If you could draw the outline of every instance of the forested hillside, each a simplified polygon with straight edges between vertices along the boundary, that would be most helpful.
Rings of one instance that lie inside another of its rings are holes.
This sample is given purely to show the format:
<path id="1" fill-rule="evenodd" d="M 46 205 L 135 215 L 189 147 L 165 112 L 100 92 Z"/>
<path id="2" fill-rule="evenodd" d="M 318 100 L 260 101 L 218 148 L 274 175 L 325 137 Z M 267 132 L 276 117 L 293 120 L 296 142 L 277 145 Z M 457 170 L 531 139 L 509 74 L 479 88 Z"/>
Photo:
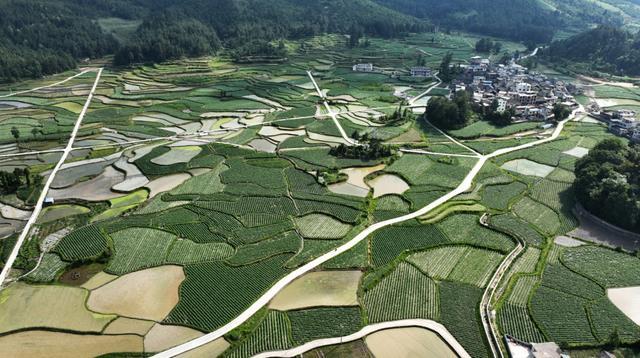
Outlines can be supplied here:
<path id="1" fill-rule="evenodd" d="M 579 34 L 565 40 L 554 42 L 549 48 L 544 51 L 544 56 L 551 61 L 566 68 L 579 72 L 587 72 L 600 71 L 610 73 L 635 76 L 640 74 L 640 37 L 618 28 L 603 26 Z"/>
<path id="2" fill-rule="evenodd" d="M 136 62 L 153 62 L 186 56 L 210 54 L 223 47 L 239 57 L 259 55 L 283 55 L 275 40 L 304 37 L 327 32 L 386 37 L 397 37 L 409 32 L 429 31 L 436 27 L 444 30 L 457 29 L 536 44 L 549 42 L 558 30 L 586 28 L 590 24 L 621 24 L 634 14 L 640 13 L 639 7 L 628 0 L 606 0 L 597 3 L 586 0 L 373 0 L 84 0 L 0 0 L 0 83 L 58 72 L 76 66 L 78 60 L 115 54 L 116 65 Z M 130 28 L 123 37 L 103 26 L 105 20 L 129 22 Z"/>
<path id="3" fill-rule="evenodd" d="M 379 3 L 407 14 L 413 14 L 418 17 L 428 19 L 443 27 L 470 31 L 498 37 L 506 37 L 511 39 L 523 41 L 544 42 L 551 40 L 555 31 L 561 24 L 560 15 L 551 10 L 540 5 L 537 1 L 525 0 L 452 0 L 445 1 L 435 0 L 375 0 Z"/>
<path id="4" fill-rule="evenodd" d="M 268 51 L 267 41 L 283 38 L 295 38 L 327 32 L 346 33 L 350 31 L 384 37 L 392 37 L 411 31 L 423 31 L 426 27 L 424 21 L 398 13 L 367 0 L 186 0 L 182 1 L 166 0 L 0 0 L 0 82 L 7 82 L 59 72 L 74 67 L 78 59 L 116 53 L 116 63 L 121 64 L 143 61 L 158 61 L 185 56 L 196 56 L 211 53 L 224 45 L 230 48 L 242 48 L 240 52 Z M 102 31 L 96 19 L 115 18 L 145 21 L 130 38 L 121 43 Z"/>

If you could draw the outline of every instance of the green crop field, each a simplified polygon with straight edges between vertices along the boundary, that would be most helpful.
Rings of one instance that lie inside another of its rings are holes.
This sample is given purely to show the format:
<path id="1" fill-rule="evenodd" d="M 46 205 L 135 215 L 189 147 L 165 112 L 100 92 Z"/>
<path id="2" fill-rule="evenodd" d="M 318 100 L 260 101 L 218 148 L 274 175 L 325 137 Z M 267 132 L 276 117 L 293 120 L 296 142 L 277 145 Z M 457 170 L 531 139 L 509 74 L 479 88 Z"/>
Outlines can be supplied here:
<path id="1" fill-rule="evenodd" d="M 438 291 L 435 281 L 426 276 L 415 267 L 410 264 L 402 262 L 393 271 L 364 293 L 362 304 L 371 323 L 413 318 L 438 319 L 439 315 L 438 307 L 439 303 Z"/>
<path id="2" fill-rule="evenodd" d="M 242 357 L 248 357 L 261 352 L 284 349 L 289 348 L 292 344 L 290 336 L 290 324 L 286 314 L 282 312 L 274 311 L 270 311 L 264 319 L 260 323 L 256 329 L 245 339 L 241 341 L 235 346 L 226 352 L 225 356 L 241 358 Z"/>
<path id="3" fill-rule="evenodd" d="M 172 298 L 158 323 L 194 328 L 204 334 L 222 328 L 254 303 L 279 280 L 306 263 L 335 250 L 372 225 L 415 212 L 458 187 L 479 159 L 451 154 L 473 154 L 421 119 L 419 114 L 390 123 L 391 114 L 406 107 L 407 96 L 420 95 L 435 83 L 433 78 L 413 79 L 407 73 L 421 56 L 432 69 L 438 67 L 444 54 L 452 52 L 454 64 L 467 64 L 478 35 L 434 32 L 392 40 L 366 37 L 367 45 L 346 49 L 344 37 L 338 34 L 283 41 L 290 54 L 283 61 L 239 62 L 224 49 L 215 57 L 184 59 L 150 65 L 105 69 L 74 143 L 75 148 L 48 193 L 57 203 L 43 212 L 14 262 L 15 278 L 36 291 L 54 285 L 83 292 L 88 307 L 107 291 L 130 279 L 167 271 L 161 282 L 144 282 L 145 295 L 157 295 L 155 285 L 165 285 L 161 297 L 142 297 L 135 286 L 108 301 L 116 305 L 126 298 L 154 304 Z M 311 270 L 354 270 L 362 278 L 350 286 L 354 295 L 348 306 L 307 306 L 283 312 L 264 308 L 224 337 L 231 346 L 221 356 L 248 357 L 267 351 L 289 349 L 313 340 L 348 335 L 368 324 L 414 318 L 430 319 L 442 323 L 474 358 L 490 356 L 480 316 L 480 301 L 488 281 L 518 241 L 527 244 L 500 281 L 490 308 L 495 309 L 499 332 L 532 342 L 552 341 L 570 346 L 604 346 L 615 332 L 624 344 L 638 344 L 639 328 L 606 298 L 606 289 L 640 286 L 640 264 L 635 256 L 597 246 L 566 247 L 551 243 L 556 235 L 566 234 L 579 225 L 573 214 L 576 158 L 563 152 L 579 147 L 591 149 L 601 140 L 612 136 L 604 125 L 570 121 L 558 140 L 490 159 L 473 179 L 473 187 L 420 217 L 378 229 L 350 249 Z M 25 168 L 45 178 L 56 163 L 96 75 L 89 72 L 62 85 L 17 96 L 0 104 L 0 152 L 4 169 Z M 535 141 L 539 123 L 530 122 L 498 127 L 482 120 L 449 133 L 482 154 Z M 393 155 L 372 159 L 333 154 L 331 148 L 346 142 L 306 73 L 310 70 L 348 136 L 367 134 L 389 146 Z M 17 194 L 2 195 L 0 233 L 10 233 L 0 243 L 2 265 L 8 257 L 21 222 L 8 217 L 28 210 L 40 191 L 21 188 Z M 112 338 L 117 324 L 86 332 L 41 322 L 18 333 L 7 333 L 4 338 L 39 330 L 88 339 Z M 101 18 L 98 24 L 120 39 L 130 35 L 140 23 L 128 20 Z M 596 96 L 637 100 L 638 90 L 595 85 Z M 376 194 L 349 195 L 332 185 L 336 180 Z M 14 85 L 26 89 L 64 79 L 69 73 Z M 373 62 L 376 73 L 353 72 L 352 64 Z M 38 310 L 25 299 L 23 312 L 14 312 L 20 318 Z M 505 51 L 525 50 L 522 45 L 500 40 Z M 20 151 L 51 151 L 18 159 L 10 156 Z M 410 147 L 443 154 L 409 154 L 399 149 Z M 141 334 L 126 326 L 117 338 Z M 63 206 L 82 208 L 80 213 L 57 209 Z M 373 180 L 383 174 L 396 180 L 386 182 Z M 20 129 L 19 141 L 10 132 L 13 125 Z M 444 84 L 429 95 L 444 95 Z M 372 174 L 367 167 L 379 165 Z"/>
<path id="4" fill-rule="evenodd" d="M 298 345 L 318 339 L 345 336 L 356 332 L 360 330 L 362 326 L 362 320 L 359 308 L 351 307 L 327 307 L 323 308 L 316 308 L 286 312 L 291 323 L 293 340 Z"/>
<path id="5" fill-rule="evenodd" d="M 448 238 L 452 241 L 459 244 L 467 244 L 499 251 L 505 253 L 511 251 L 515 245 L 511 238 L 498 232 L 484 227 L 480 225 L 478 216 L 471 214 L 460 214 L 449 217 L 436 225 L 441 229 Z"/>
<path id="6" fill-rule="evenodd" d="M 507 210 L 510 203 L 523 192 L 527 189 L 526 185 L 519 182 L 514 182 L 506 185 L 492 185 L 485 188 L 482 197 L 482 203 L 488 207 L 499 210 Z"/>
<path id="7" fill-rule="evenodd" d="M 376 267 L 384 266 L 394 260 L 399 255 L 407 251 L 420 249 L 424 249 L 444 244 L 450 241 L 439 229 L 432 225 L 414 225 L 399 225 L 383 229 L 375 233 L 371 238 L 371 248 L 372 264 Z"/>

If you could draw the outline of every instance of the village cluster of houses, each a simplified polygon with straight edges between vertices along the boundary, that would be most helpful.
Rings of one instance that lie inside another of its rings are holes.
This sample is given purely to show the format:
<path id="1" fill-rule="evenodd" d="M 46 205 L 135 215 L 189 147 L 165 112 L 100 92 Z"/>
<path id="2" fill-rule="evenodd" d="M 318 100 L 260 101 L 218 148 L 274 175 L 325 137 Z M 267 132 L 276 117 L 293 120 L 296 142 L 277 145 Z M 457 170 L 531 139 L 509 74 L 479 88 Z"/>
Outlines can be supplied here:
<path id="1" fill-rule="evenodd" d="M 553 118 L 553 108 L 555 104 L 562 103 L 572 108 L 578 107 L 573 95 L 580 93 L 580 89 L 570 83 L 566 83 L 529 70 L 525 67 L 512 62 L 508 64 L 494 64 L 488 59 L 476 56 L 471 58 L 468 65 L 462 65 L 463 73 L 458 79 L 452 82 L 451 87 L 452 92 L 463 90 L 472 92 L 474 101 L 483 106 L 491 106 L 495 101 L 498 105 L 498 111 L 502 112 L 512 107 L 515 111 L 515 121 L 546 121 Z"/>
<path id="2" fill-rule="evenodd" d="M 418 66 L 416 67 L 412 67 L 409 72 L 411 77 L 424 78 L 430 77 L 434 74 L 430 68 L 422 66 Z M 371 63 L 362 63 L 353 65 L 353 72 L 383 72 L 382 69 L 378 69 Z"/>
<path id="3" fill-rule="evenodd" d="M 635 111 L 623 109 L 608 111 L 601 111 L 596 107 L 591 110 L 591 115 L 608 124 L 610 131 L 614 134 L 619 136 L 626 137 L 635 142 L 640 144 L 640 122 Z"/>
<path id="4" fill-rule="evenodd" d="M 461 65 L 462 73 L 450 86 L 451 93 L 464 90 L 472 92 L 474 102 L 483 106 L 492 106 L 495 102 L 498 106 L 496 111 L 503 112 L 510 108 L 514 108 L 515 116 L 514 121 L 536 121 L 545 122 L 553 119 L 553 108 L 556 104 L 561 103 L 573 109 L 579 107 L 574 96 L 584 93 L 582 89 L 571 83 L 549 77 L 543 74 L 531 71 L 513 61 L 508 64 L 494 64 L 488 59 L 477 56 L 471 58 L 467 65 Z M 627 137 L 633 141 L 640 142 L 640 123 L 635 112 L 628 110 L 602 111 L 596 105 L 588 109 L 592 116 L 608 124 L 611 131 L 617 135 Z M 433 71 L 427 67 L 412 67 L 409 72 L 412 77 L 433 77 Z M 371 62 L 353 65 L 353 71 L 362 72 L 381 72 Z"/>

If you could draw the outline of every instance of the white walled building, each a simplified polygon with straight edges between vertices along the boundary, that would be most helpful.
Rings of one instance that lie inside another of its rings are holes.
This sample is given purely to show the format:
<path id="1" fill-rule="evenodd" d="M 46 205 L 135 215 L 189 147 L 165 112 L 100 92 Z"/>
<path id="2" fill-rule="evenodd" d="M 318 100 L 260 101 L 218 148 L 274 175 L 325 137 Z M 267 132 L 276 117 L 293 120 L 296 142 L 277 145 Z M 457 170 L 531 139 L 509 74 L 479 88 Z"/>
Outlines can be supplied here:
<path id="1" fill-rule="evenodd" d="M 373 72 L 373 64 L 369 63 L 364 63 L 366 64 L 357 64 L 353 66 L 353 71 L 358 72 Z"/>

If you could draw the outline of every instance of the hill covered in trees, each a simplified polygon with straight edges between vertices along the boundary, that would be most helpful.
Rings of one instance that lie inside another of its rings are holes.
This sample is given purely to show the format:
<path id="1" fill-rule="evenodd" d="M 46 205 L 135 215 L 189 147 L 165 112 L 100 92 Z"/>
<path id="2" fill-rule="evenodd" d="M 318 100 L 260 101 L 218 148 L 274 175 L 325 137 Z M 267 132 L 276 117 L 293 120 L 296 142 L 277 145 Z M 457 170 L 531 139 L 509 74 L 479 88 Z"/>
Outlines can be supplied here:
<path id="1" fill-rule="evenodd" d="M 237 0 L 0 0 L 0 82 L 9 82 L 28 77 L 36 77 L 75 67 L 78 60 L 115 54 L 115 62 L 122 65 L 137 62 L 155 62 L 185 56 L 196 56 L 213 53 L 223 47 L 240 56 L 261 54 L 278 56 L 281 52 L 272 42 L 284 38 L 294 39 L 324 33 L 338 33 L 393 38 L 412 32 L 428 31 L 438 27 L 444 30 L 458 29 L 531 43 L 548 42 L 556 31 L 568 27 L 586 27 L 590 24 L 622 23 L 625 18 L 609 9 L 589 10 L 589 17 L 582 11 L 614 0 L 604 0 L 596 3 L 585 0 L 540 1 L 528 0 Z M 106 18 L 135 24 L 126 36 L 114 35 L 103 25 Z M 631 13 L 639 7 L 626 0 L 615 0 L 620 7 Z M 568 16 L 574 9 L 578 15 Z"/>
<path id="2" fill-rule="evenodd" d="M 389 9 L 368 0 L 204 0 L 0 0 L 0 82 L 7 82 L 59 72 L 74 67 L 79 59 L 93 58 L 116 53 L 116 64 L 126 64 L 134 62 L 155 62 L 185 56 L 196 56 L 213 53 L 222 46 L 233 49 L 241 47 L 240 54 L 270 50 L 264 43 L 281 38 L 298 38 L 323 33 L 346 33 L 353 32 L 389 38 L 409 32 L 420 32 L 426 29 L 425 22 Z M 141 21 L 142 25 L 126 39 L 119 42 L 100 28 L 98 18 L 115 18 Z"/>
<path id="3" fill-rule="evenodd" d="M 600 143 L 586 156 L 576 163 L 576 174 L 575 191 L 578 199 L 587 210 L 599 217 L 609 222 L 625 229 L 640 233 L 640 145 L 628 146 L 618 139 L 609 139 Z"/>
<path id="4" fill-rule="evenodd" d="M 629 75 L 633 76 L 640 75 L 640 36 L 632 34 L 619 28 L 608 26 L 600 26 L 561 41 L 553 42 L 543 53 L 545 57 L 551 61 L 569 69 L 579 72 L 591 72 L 598 71 L 621 75 Z"/>
<path id="5" fill-rule="evenodd" d="M 626 22 L 635 22 L 640 14 L 640 7 L 636 0 L 606 0 L 600 1 L 576 0 L 462 0 L 374 0 L 377 2 L 401 12 L 429 20 L 435 25 L 451 29 L 460 29 L 476 33 L 535 44 L 550 42 L 556 32 L 577 29 L 583 29 L 592 25 L 614 25 L 619 26 Z"/>

